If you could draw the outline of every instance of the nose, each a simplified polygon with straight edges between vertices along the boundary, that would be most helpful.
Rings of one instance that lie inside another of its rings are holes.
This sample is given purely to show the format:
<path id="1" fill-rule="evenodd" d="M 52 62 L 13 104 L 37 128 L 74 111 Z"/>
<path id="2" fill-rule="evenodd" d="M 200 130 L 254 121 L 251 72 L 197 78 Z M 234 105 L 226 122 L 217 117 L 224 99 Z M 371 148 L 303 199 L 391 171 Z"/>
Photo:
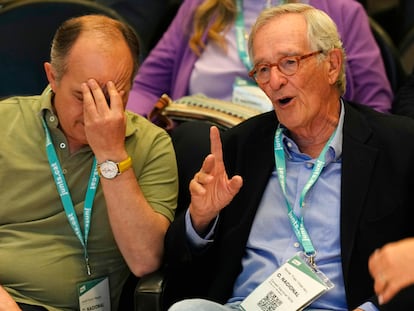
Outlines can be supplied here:
<path id="1" fill-rule="evenodd" d="M 276 67 L 278 66 L 275 66 L 270 69 L 269 80 L 268 84 L 271 89 L 273 90 L 277 90 L 287 83 L 287 77 Z"/>

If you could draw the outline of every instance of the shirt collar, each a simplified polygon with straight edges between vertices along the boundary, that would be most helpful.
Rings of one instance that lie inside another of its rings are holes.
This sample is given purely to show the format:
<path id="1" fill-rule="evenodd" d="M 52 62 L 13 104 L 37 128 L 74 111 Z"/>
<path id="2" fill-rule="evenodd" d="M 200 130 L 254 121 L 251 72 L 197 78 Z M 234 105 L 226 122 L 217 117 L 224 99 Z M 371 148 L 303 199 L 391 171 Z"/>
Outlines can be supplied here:
<path id="1" fill-rule="evenodd" d="M 341 108 L 339 120 L 336 132 L 329 146 L 328 152 L 326 154 L 326 165 L 331 162 L 336 162 L 340 161 L 342 153 L 343 130 L 344 114 L 345 114 L 344 105 L 342 98 L 341 97 L 340 102 Z M 310 157 L 300 152 L 298 147 L 296 143 L 289 137 L 285 133 L 283 130 L 282 135 L 282 140 L 284 145 L 284 149 L 290 160 L 297 161 L 309 160 Z M 279 125 L 284 128 L 286 128 L 281 124 Z"/>

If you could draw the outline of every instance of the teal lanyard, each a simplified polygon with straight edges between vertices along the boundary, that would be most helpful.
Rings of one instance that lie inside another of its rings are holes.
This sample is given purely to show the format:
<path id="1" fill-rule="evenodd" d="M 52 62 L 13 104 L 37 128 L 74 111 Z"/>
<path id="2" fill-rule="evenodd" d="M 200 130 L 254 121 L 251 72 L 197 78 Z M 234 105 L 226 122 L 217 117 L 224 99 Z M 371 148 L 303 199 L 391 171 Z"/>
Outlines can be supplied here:
<path id="1" fill-rule="evenodd" d="M 84 205 L 84 236 L 83 236 L 73 204 L 67 184 L 63 174 L 61 166 L 59 161 L 46 123 L 42 116 L 42 121 L 46 136 L 46 150 L 52 174 L 67 217 L 72 228 L 82 245 L 84 252 L 85 261 L 88 275 L 91 275 L 91 271 L 89 263 L 89 259 L 87 249 L 87 243 L 90 227 L 93 202 L 99 182 L 99 176 L 97 170 L 96 158 L 94 158 L 91 173 L 89 179 Z"/>
<path id="2" fill-rule="evenodd" d="M 236 37 L 237 45 L 239 56 L 245 67 L 249 70 L 253 67 L 252 66 L 247 50 L 246 40 L 245 25 L 242 5 L 243 5 L 242 0 L 237 0 L 236 3 L 237 12 L 235 24 Z"/>
<path id="3" fill-rule="evenodd" d="M 243 0 L 236 0 L 236 6 L 237 12 L 235 24 L 236 39 L 239 56 L 245 67 L 250 71 L 252 67 L 252 63 L 248 54 L 246 40 L 247 35 L 245 29 L 245 22 L 243 12 Z M 285 1 L 280 1 L 281 3 L 285 3 Z"/>
<path id="4" fill-rule="evenodd" d="M 314 264 L 314 259 L 316 252 L 309 235 L 304 225 L 303 212 L 300 218 L 294 212 L 288 200 L 286 190 L 286 166 L 284 150 L 282 140 L 282 133 L 284 129 L 279 125 L 275 133 L 274 146 L 274 152 L 278 178 L 282 191 L 284 195 L 288 212 L 288 217 L 291 223 L 292 227 L 299 242 L 300 242 L 305 253 L 309 258 L 311 264 Z M 319 177 L 325 164 L 325 156 L 331 142 L 336 133 L 336 129 L 330 137 L 317 159 L 312 171 L 312 173 L 301 192 L 299 204 L 300 208 L 304 207 L 305 196 Z"/>

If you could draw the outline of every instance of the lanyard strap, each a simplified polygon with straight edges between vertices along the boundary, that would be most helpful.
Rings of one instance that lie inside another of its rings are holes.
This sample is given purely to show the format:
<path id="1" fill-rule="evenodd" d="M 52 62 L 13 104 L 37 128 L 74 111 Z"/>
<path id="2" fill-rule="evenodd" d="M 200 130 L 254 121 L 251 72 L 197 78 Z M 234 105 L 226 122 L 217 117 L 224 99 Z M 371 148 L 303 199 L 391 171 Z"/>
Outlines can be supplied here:
<path id="1" fill-rule="evenodd" d="M 282 140 L 282 134 L 284 129 L 279 125 L 275 133 L 274 148 L 275 160 L 279 182 L 285 199 L 288 212 L 288 217 L 291 223 L 293 229 L 298 240 L 301 244 L 306 255 L 310 257 L 311 264 L 313 262 L 316 252 L 309 235 L 304 225 L 303 212 L 300 218 L 296 215 L 288 200 L 286 190 L 286 164 L 284 150 Z M 325 156 L 331 142 L 337 130 L 335 129 L 317 159 L 312 171 L 312 173 L 301 192 L 299 203 L 300 208 L 304 207 L 305 196 L 319 177 L 325 164 Z"/>
<path id="2" fill-rule="evenodd" d="M 239 57 L 248 71 L 252 69 L 252 64 L 250 58 L 248 54 L 246 41 L 248 36 L 245 30 L 245 21 L 243 11 L 243 0 L 237 0 L 236 3 L 237 14 L 236 16 L 235 25 L 236 39 Z M 271 1 L 267 0 L 266 8 L 271 6 Z M 282 4 L 286 2 L 286 0 L 282 0 L 284 1 L 277 1 Z"/>
<path id="3" fill-rule="evenodd" d="M 245 24 L 243 12 L 242 3 L 243 0 L 237 0 L 236 3 L 237 12 L 235 24 L 236 37 L 237 45 L 239 56 L 245 67 L 249 70 L 253 67 L 252 66 L 247 50 L 246 39 Z"/>
<path id="4" fill-rule="evenodd" d="M 74 232 L 78 238 L 84 250 L 85 261 L 88 275 L 91 275 L 87 246 L 88 237 L 90 229 L 92 209 L 94 199 L 99 181 L 99 176 L 97 170 L 96 158 L 94 157 L 84 204 L 84 212 L 83 216 L 84 224 L 84 236 L 82 233 L 67 184 L 55 149 L 53 145 L 50 133 L 44 118 L 42 116 L 42 122 L 46 136 L 46 150 L 51 171 L 66 214 L 68 220 Z"/>

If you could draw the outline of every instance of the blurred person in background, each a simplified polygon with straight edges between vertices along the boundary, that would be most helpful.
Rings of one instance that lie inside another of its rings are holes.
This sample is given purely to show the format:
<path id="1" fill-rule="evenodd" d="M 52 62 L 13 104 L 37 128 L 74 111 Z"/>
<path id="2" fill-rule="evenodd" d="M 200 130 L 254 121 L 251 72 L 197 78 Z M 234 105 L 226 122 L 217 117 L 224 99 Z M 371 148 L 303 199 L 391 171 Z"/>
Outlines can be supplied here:
<path id="1" fill-rule="evenodd" d="M 252 65 L 246 50 L 246 42 L 252 25 L 258 15 L 263 9 L 289 1 L 263 0 L 185 0 L 171 24 L 158 43 L 151 51 L 140 68 L 131 90 L 127 108 L 144 116 L 150 112 L 160 96 L 164 93 L 175 99 L 188 95 L 200 93 L 210 97 L 253 106 L 263 111 L 272 110 L 271 103 L 248 75 Z M 362 103 L 382 112 L 390 112 L 393 97 L 392 90 L 385 71 L 379 48 L 371 31 L 367 14 L 362 5 L 355 0 L 310 0 L 305 2 L 326 12 L 336 23 L 347 54 L 347 62 L 346 71 L 347 75 L 345 99 Z"/>

